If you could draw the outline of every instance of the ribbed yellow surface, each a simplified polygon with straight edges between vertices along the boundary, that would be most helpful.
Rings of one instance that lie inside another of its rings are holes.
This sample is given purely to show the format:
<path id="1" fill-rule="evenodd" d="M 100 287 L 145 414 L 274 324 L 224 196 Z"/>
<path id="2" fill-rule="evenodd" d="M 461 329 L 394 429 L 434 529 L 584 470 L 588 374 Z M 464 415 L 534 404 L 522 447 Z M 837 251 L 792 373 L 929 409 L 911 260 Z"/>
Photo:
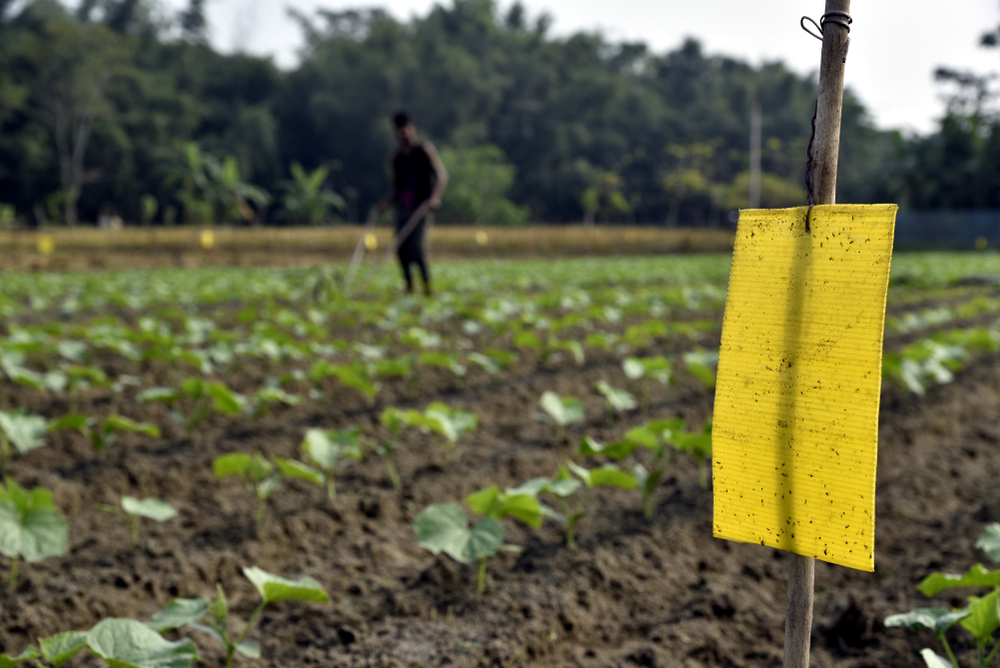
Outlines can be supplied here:
<path id="1" fill-rule="evenodd" d="M 806 232 L 807 208 L 741 211 L 723 326 L 713 426 L 714 536 L 765 545 L 861 570 L 873 571 L 874 499 L 883 330 L 896 205 L 833 205 L 813 207 Z"/>

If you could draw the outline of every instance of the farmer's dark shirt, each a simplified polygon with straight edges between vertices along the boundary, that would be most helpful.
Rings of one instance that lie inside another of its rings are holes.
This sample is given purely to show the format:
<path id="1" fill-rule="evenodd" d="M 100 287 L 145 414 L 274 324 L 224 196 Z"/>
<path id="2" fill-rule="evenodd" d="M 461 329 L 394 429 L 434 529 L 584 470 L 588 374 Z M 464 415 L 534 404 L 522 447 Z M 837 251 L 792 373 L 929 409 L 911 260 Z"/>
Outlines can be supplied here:
<path id="1" fill-rule="evenodd" d="M 398 209 L 412 211 L 425 201 L 430 198 L 433 190 L 433 180 L 436 175 L 431 159 L 422 144 L 416 144 L 409 152 L 397 151 L 392 161 L 396 204 Z"/>

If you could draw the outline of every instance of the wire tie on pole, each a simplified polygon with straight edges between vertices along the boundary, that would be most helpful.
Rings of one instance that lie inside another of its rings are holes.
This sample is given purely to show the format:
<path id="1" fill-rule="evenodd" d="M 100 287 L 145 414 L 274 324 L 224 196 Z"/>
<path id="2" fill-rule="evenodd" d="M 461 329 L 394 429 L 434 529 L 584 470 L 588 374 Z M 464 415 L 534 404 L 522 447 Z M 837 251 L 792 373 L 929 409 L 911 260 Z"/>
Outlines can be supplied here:
<path id="1" fill-rule="evenodd" d="M 823 42 L 824 28 L 827 22 L 835 23 L 844 27 L 849 34 L 853 20 L 848 12 L 840 11 L 831 11 L 822 15 L 818 24 L 812 17 L 804 16 L 800 19 L 800 25 L 805 32 Z M 850 37 L 848 36 L 844 49 L 843 58 L 845 64 L 850 44 Z M 805 24 L 807 21 L 819 31 L 816 32 Z"/>

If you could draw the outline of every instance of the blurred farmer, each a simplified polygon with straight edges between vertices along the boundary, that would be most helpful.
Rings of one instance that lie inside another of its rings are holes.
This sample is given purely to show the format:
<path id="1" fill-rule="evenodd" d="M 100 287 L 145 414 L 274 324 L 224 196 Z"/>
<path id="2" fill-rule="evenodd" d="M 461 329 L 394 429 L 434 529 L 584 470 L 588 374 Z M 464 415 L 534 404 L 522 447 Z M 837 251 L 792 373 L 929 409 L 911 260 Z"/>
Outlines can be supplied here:
<path id="1" fill-rule="evenodd" d="M 426 294 L 431 295 L 430 277 L 425 252 L 425 239 L 426 229 L 432 219 L 431 214 L 440 207 L 441 199 L 448 182 L 448 175 L 433 145 L 429 142 L 420 142 L 412 116 L 402 111 L 395 114 L 392 119 L 399 145 L 391 161 L 393 177 L 392 187 L 375 207 L 380 213 L 391 205 L 395 206 L 397 252 L 409 294 L 413 292 L 413 281 L 411 265 L 416 264 L 421 274 Z"/>

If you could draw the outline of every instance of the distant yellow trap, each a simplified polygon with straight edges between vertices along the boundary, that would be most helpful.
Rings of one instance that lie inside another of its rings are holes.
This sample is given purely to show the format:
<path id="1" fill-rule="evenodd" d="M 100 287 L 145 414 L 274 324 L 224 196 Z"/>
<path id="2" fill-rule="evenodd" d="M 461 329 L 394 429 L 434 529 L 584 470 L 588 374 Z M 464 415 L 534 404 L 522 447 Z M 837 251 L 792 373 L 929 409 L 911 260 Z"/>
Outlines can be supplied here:
<path id="1" fill-rule="evenodd" d="M 722 333 L 713 429 L 714 536 L 764 545 L 862 570 L 874 571 L 874 501 L 883 332 L 896 205 L 829 205 L 779 210 L 745 210 L 740 214 Z"/>

